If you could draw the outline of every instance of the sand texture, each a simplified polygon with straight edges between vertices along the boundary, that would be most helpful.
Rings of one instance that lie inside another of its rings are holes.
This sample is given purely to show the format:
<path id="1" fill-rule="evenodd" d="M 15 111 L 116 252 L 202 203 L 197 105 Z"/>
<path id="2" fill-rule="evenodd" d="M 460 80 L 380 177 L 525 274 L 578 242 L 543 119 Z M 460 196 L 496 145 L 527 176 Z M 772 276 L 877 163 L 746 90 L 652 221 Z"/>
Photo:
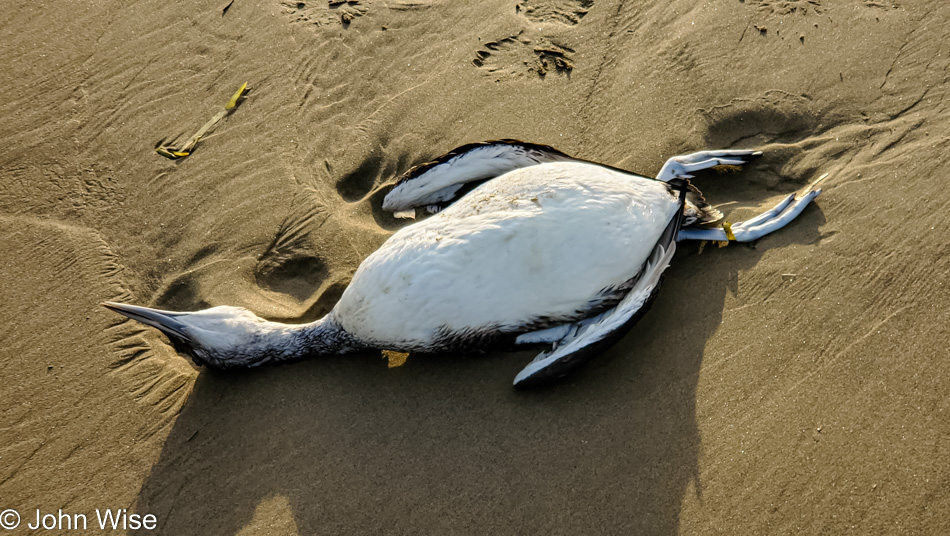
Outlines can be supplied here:
<path id="1" fill-rule="evenodd" d="M 950 5 L 944 0 L 758 0 L 626 2 L 622 0 L 349 0 L 222 0 L 186 2 L 101 0 L 96 2 L 9 2 L 0 13 L 0 64 L 5 80 L 0 109 L 0 326 L 0 507 L 20 510 L 25 523 L 43 512 L 123 508 L 155 515 L 162 535 L 503 534 L 950 534 L 950 201 Z M 394 176 L 465 142 L 513 137 L 550 145 L 580 157 L 652 175 L 672 155 L 713 148 L 760 148 L 767 154 L 740 173 L 700 175 L 695 182 L 732 222 L 747 218 L 828 172 L 822 196 L 791 225 L 749 247 L 680 247 L 653 309 L 620 343 L 557 387 L 523 393 L 509 387 L 532 353 L 426 357 L 390 370 L 378 352 L 237 373 L 196 370 L 159 335 L 98 306 L 106 299 L 179 310 L 238 304 L 270 319 L 297 323 L 319 318 L 333 306 L 361 261 L 402 225 L 379 207 Z M 171 161 L 153 151 L 159 143 L 185 142 L 247 81 L 249 96 L 186 158 Z"/>

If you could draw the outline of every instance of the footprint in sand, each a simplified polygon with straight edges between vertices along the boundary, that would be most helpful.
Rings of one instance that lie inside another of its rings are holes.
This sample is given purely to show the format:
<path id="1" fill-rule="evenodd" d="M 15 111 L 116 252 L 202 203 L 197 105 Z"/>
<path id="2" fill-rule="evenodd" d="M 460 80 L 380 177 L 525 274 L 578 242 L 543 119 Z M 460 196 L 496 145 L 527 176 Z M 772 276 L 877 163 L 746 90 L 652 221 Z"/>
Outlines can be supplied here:
<path id="1" fill-rule="evenodd" d="M 360 0 L 335 0 L 305 1 L 281 0 L 282 11 L 295 23 L 306 24 L 316 26 L 342 26 L 346 29 L 353 20 L 366 14 L 369 8 L 368 2 Z"/>
<path id="2" fill-rule="evenodd" d="M 537 76 L 543 79 L 552 73 L 569 77 L 574 67 L 573 55 L 574 50 L 543 35 L 537 38 L 532 38 L 523 30 L 517 34 L 486 43 L 476 51 L 472 63 L 486 74 L 500 81 L 527 76 Z M 516 6 L 516 13 L 531 23 L 530 29 L 544 31 L 545 26 L 534 28 L 538 24 L 547 24 L 574 26 L 588 13 L 593 4 L 593 0 L 521 0 Z M 547 25 L 548 31 L 553 29 Z"/>
<path id="3" fill-rule="evenodd" d="M 900 5 L 894 3 L 889 1 L 883 0 L 879 1 L 875 0 L 864 0 L 864 4 L 868 7 L 876 8 L 881 9 L 885 11 L 890 11 L 899 9 Z"/>
<path id="4" fill-rule="evenodd" d="M 796 13 L 803 15 L 823 13 L 825 9 L 820 0 L 750 0 L 749 5 L 757 6 L 761 10 L 776 14 L 784 15 Z"/>
<path id="5" fill-rule="evenodd" d="M 516 12 L 531 21 L 540 23 L 553 22 L 569 25 L 576 25 L 586 15 L 593 4 L 593 0 L 523 0 L 516 5 Z"/>
<path id="6" fill-rule="evenodd" d="M 556 44 L 544 38 L 533 40 L 524 35 L 523 31 L 518 34 L 487 43 L 475 53 L 476 57 L 472 60 L 473 64 L 498 81 L 530 75 L 534 75 L 543 78 L 552 73 L 569 76 L 574 67 L 572 57 L 574 50 L 568 47 Z"/>
<path id="7" fill-rule="evenodd" d="M 798 14 L 802 15 L 817 14 L 821 14 L 825 12 L 827 8 L 823 5 L 821 0 L 747 0 L 748 5 L 757 6 L 760 10 L 779 15 Z M 862 3 L 867 7 L 880 9 L 886 11 L 898 10 L 901 6 L 889 0 L 862 0 Z"/>

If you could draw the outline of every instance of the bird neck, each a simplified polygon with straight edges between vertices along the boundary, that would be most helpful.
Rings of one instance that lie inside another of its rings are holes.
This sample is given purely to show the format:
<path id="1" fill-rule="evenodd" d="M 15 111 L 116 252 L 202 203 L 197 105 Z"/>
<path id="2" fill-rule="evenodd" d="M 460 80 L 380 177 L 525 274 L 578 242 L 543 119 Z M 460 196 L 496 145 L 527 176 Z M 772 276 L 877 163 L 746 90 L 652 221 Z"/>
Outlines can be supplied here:
<path id="1" fill-rule="evenodd" d="M 365 345 L 343 329 L 331 313 L 312 323 L 299 326 L 285 326 L 293 333 L 292 337 L 295 346 L 294 351 L 300 358 L 317 357 L 327 355 L 339 355 L 366 349 Z"/>
<path id="2" fill-rule="evenodd" d="M 202 356 L 205 363 L 216 368 L 231 369 L 253 367 L 298 361 L 315 357 L 344 354 L 365 349 L 365 345 L 344 330 L 336 321 L 332 313 L 312 323 L 296 325 L 267 322 L 265 329 L 255 335 L 250 342 L 242 346 L 239 351 L 229 352 L 225 355 L 214 355 Z"/>

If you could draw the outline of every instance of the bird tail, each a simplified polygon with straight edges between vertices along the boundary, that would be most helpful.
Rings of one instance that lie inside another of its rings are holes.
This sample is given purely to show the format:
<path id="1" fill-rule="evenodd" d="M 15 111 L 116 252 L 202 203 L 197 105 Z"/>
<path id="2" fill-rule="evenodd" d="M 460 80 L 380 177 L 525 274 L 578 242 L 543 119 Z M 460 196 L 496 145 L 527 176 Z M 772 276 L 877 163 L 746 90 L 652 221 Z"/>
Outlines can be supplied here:
<path id="1" fill-rule="evenodd" d="M 699 189 L 690 183 L 688 183 L 688 190 L 684 210 L 684 220 L 681 226 L 685 227 L 704 224 L 715 223 L 723 218 L 723 214 L 718 210 L 708 204 Z"/>

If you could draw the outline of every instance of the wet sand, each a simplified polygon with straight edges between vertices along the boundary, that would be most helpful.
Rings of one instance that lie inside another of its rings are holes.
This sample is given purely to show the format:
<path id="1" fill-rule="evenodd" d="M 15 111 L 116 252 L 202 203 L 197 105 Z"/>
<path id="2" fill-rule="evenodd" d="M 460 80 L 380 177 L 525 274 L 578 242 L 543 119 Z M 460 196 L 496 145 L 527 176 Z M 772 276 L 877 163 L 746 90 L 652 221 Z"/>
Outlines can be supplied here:
<path id="1" fill-rule="evenodd" d="M 343 2 L 247 0 L 184 3 L 103 1 L 92 4 L 57 2 L 10 5 L 0 17 L 0 61 L 7 83 L 0 109 L 0 232 L 2 399 L 0 406 L 0 509 L 15 508 L 27 522 L 35 509 L 89 514 L 108 507 L 157 516 L 158 529 L 140 534 L 938 534 L 950 532 L 950 400 L 947 173 L 950 168 L 950 11 L 941 0 L 897 4 L 866 0 L 752 0 L 714 3 L 583 0 L 486 1 L 474 5 L 436 0 Z M 749 247 L 680 247 L 653 310 L 619 344 L 562 384 L 526 393 L 509 386 L 532 353 L 427 357 L 390 370 L 377 353 L 236 373 L 196 370 L 159 336 L 98 306 L 105 299 L 187 311 L 222 304 L 244 306 L 267 318 L 289 322 L 313 321 L 331 308 L 361 261 L 402 224 L 380 210 L 381 197 L 398 173 L 467 142 L 508 137 L 548 144 L 580 157 L 652 175 L 669 156 L 711 148 L 760 148 L 766 155 L 741 173 L 700 175 L 695 182 L 732 222 L 747 218 L 828 172 L 822 196 L 791 225 Z M 245 80 L 252 89 L 246 100 L 183 160 L 156 155 L 156 144 L 183 142 L 216 113 Z"/>

